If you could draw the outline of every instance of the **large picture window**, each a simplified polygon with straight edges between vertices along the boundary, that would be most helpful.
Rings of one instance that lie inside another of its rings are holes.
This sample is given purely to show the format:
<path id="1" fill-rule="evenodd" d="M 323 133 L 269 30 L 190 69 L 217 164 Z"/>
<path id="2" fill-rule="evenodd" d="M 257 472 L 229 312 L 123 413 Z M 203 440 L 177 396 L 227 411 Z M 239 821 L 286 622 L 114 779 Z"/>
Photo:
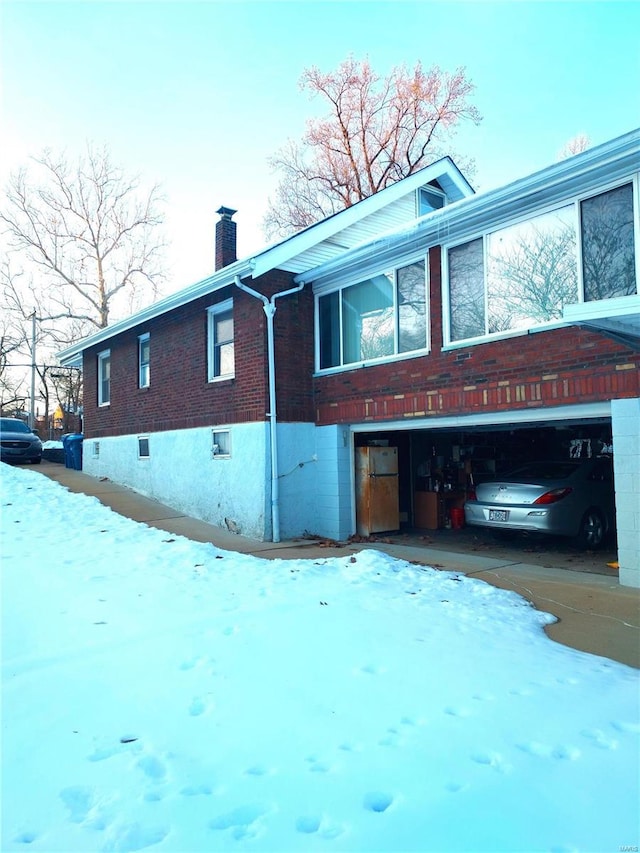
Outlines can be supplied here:
<path id="1" fill-rule="evenodd" d="M 427 347 L 426 290 L 425 264 L 422 260 L 391 272 L 377 275 L 318 298 L 319 368 L 324 369 L 388 358 L 399 354 L 422 350 Z"/>
<path id="2" fill-rule="evenodd" d="M 554 210 L 485 234 L 469 242 L 447 249 L 449 312 L 449 341 L 454 342 L 496 334 L 517 331 L 561 321 L 564 307 L 578 302 L 634 294 L 637 290 L 633 224 L 633 186 L 629 184 L 578 202 L 573 202 Z"/>
<path id="3" fill-rule="evenodd" d="M 233 378 L 235 373 L 234 344 L 233 300 L 228 300 L 208 308 L 208 381 Z"/>
<path id="4" fill-rule="evenodd" d="M 98 402 L 98 406 L 106 406 L 110 404 L 110 350 L 106 350 L 98 354 L 97 366 Z"/>

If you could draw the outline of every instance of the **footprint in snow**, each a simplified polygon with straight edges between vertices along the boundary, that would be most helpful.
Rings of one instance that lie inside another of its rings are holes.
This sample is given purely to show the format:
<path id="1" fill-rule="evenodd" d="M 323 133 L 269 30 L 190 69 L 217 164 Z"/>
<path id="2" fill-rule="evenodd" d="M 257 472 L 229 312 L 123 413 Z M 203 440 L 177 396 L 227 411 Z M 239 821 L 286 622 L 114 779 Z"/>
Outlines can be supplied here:
<path id="1" fill-rule="evenodd" d="M 393 804 L 393 795 L 383 792 L 375 791 L 366 794 L 363 800 L 363 805 L 366 810 L 378 813 L 384 812 Z"/>
<path id="2" fill-rule="evenodd" d="M 13 839 L 16 844 L 24 844 L 28 845 L 34 843 L 38 837 L 37 833 L 29 831 L 24 831 L 17 834 Z"/>
<path id="3" fill-rule="evenodd" d="M 215 831 L 224 831 L 229 830 L 232 837 L 237 841 L 255 838 L 259 834 L 261 821 L 268 812 L 264 806 L 256 804 L 246 804 L 216 817 L 209 822 L 209 828 Z"/>
<path id="4" fill-rule="evenodd" d="M 296 830 L 300 833 L 309 835 L 316 834 L 320 837 L 326 840 L 334 839 L 340 836 L 344 831 L 343 827 L 333 823 L 323 816 L 315 815 L 304 815 L 297 819 L 295 825 Z"/>
<path id="5" fill-rule="evenodd" d="M 190 703 L 188 711 L 190 716 L 200 716 L 207 712 L 209 712 L 213 709 L 214 705 L 213 701 L 207 698 L 199 697 L 194 697 Z"/>

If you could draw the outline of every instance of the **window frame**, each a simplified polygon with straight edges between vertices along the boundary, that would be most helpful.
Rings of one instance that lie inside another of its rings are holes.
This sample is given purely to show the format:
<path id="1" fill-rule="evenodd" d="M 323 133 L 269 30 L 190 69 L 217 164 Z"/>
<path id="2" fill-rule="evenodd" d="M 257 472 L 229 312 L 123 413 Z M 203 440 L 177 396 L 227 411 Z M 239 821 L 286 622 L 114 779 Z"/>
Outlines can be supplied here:
<path id="1" fill-rule="evenodd" d="M 402 260 L 391 267 L 387 265 L 362 271 L 362 274 L 336 284 L 319 288 L 314 294 L 315 374 L 323 375 L 357 369 L 374 364 L 394 362 L 429 354 L 431 347 L 430 320 L 430 282 L 428 254 L 421 253 L 416 256 Z M 344 362 L 345 335 L 344 324 L 344 291 L 357 287 L 380 276 L 390 277 L 393 298 L 391 308 L 393 319 L 393 354 L 361 359 L 351 362 Z M 400 327 L 399 272 L 421 262 L 424 269 L 424 302 L 425 346 L 418 349 L 399 352 L 401 331 Z M 327 367 L 321 367 L 321 347 L 320 300 L 337 294 L 338 338 L 338 350 L 339 364 Z"/>
<path id="2" fill-rule="evenodd" d="M 142 389 L 150 387 L 150 333 L 146 333 L 138 336 L 138 387 Z M 143 354 L 146 343 L 147 357 L 145 362 Z"/>
<path id="3" fill-rule="evenodd" d="M 223 459 L 230 459 L 232 455 L 232 444 L 231 429 L 225 428 L 213 428 L 211 434 L 212 442 L 211 453 L 212 459 L 216 460 Z M 225 449 L 221 449 L 221 444 L 219 440 L 219 436 L 226 436 Z"/>
<path id="4" fill-rule="evenodd" d="M 110 405 L 111 399 L 111 349 L 106 349 L 97 354 L 97 401 L 98 407 L 106 407 Z M 108 375 L 105 380 L 103 375 L 105 363 L 108 365 Z M 105 383 L 107 387 L 107 394 L 105 398 Z"/>
<path id="5" fill-rule="evenodd" d="M 516 328 L 494 332 L 486 332 L 477 336 L 451 340 L 451 298 L 449 252 L 454 249 L 471 244 L 478 239 L 482 239 L 483 265 L 482 270 L 484 289 L 485 319 L 485 331 L 489 322 L 487 285 L 488 277 L 488 237 L 513 226 L 532 221 L 541 216 L 571 207 L 576 237 L 575 261 L 577 276 L 577 304 L 584 304 L 582 203 L 630 184 L 634 195 L 632 203 L 634 222 L 633 234 L 635 255 L 636 293 L 640 295 L 640 227 L 638 222 L 640 206 L 640 181 L 636 173 L 576 195 L 572 195 L 543 206 L 522 216 L 499 220 L 492 224 L 467 234 L 465 238 L 441 244 L 443 351 L 480 344 L 485 342 L 525 335 L 532 331 L 539 331 L 565 327 L 567 323 L 563 319 L 533 325 L 528 328 Z"/>
<path id="6" fill-rule="evenodd" d="M 139 435 L 137 438 L 138 459 L 142 460 L 150 458 L 150 440 L 148 435 Z M 146 448 L 146 453 L 143 453 L 143 448 Z"/>
<path id="7" fill-rule="evenodd" d="M 235 378 L 235 326 L 233 314 L 233 297 L 230 298 L 207 308 L 207 380 L 209 383 L 229 380 Z M 222 345 L 230 343 L 233 345 L 233 370 L 227 373 L 216 373 L 216 356 L 217 352 Z M 220 314 L 231 312 L 233 336 L 230 340 L 224 341 L 220 344 L 216 339 L 216 320 Z"/>

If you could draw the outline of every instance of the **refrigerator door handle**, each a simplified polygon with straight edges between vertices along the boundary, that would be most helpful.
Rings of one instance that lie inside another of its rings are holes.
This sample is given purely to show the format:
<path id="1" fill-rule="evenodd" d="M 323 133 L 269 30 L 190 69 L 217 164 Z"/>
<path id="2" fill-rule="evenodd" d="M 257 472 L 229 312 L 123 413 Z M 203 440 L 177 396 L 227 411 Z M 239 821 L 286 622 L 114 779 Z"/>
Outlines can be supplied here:
<path id="1" fill-rule="evenodd" d="M 377 473 L 373 472 L 369 474 L 370 479 L 371 478 L 390 477 L 396 477 L 399 475 L 398 474 L 394 472 L 386 473 Z"/>

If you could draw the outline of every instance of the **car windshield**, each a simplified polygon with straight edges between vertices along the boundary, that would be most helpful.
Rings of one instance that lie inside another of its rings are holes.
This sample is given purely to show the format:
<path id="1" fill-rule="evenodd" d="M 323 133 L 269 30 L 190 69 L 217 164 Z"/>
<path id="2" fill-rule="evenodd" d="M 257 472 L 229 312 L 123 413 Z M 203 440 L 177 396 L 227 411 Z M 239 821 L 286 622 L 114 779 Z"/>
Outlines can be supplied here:
<path id="1" fill-rule="evenodd" d="M 560 480 L 570 477 L 579 467 L 579 463 L 561 461 L 555 462 L 544 462 L 532 463 L 512 471 L 507 475 L 509 479 L 514 480 L 516 479 L 522 482 L 534 482 Z"/>
<path id="2" fill-rule="evenodd" d="M 32 433 L 30 429 L 24 422 L 17 420 L 2 418 L 0 421 L 0 432 Z"/>

